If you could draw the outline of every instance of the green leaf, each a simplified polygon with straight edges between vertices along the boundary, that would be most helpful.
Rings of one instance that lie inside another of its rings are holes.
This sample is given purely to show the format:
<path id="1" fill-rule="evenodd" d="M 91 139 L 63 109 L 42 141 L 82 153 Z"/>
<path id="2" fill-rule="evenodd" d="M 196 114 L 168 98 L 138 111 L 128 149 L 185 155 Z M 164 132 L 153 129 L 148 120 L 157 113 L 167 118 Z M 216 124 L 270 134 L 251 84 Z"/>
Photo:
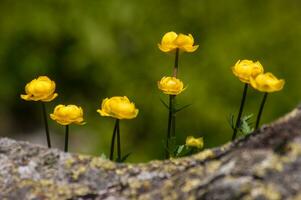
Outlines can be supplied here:
<path id="1" fill-rule="evenodd" d="M 227 120 L 232 130 L 236 129 L 235 128 L 235 125 L 234 114 L 229 114 L 231 115 L 227 118 L 229 119 Z"/>
<path id="2" fill-rule="evenodd" d="M 160 98 L 160 100 L 165 107 L 169 110 L 169 106 L 164 102 L 165 101 Z"/>
<path id="3" fill-rule="evenodd" d="M 241 120 L 241 124 L 240 125 L 239 130 L 242 135 L 246 135 L 252 133 L 254 130 L 254 128 L 252 128 L 252 124 L 253 124 L 251 120 L 252 120 L 253 114 L 251 114 L 249 115 L 243 116 Z"/>
<path id="4" fill-rule="evenodd" d="M 103 153 L 100 155 L 100 158 L 104 159 L 108 159 L 106 155 Z"/>
<path id="5" fill-rule="evenodd" d="M 186 145 L 179 145 L 177 149 L 176 155 L 180 155 L 183 150 L 185 146 Z"/>
<path id="6" fill-rule="evenodd" d="M 132 153 L 131 152 L 126 154 L 119 160 L 117 158 L 116 161 L 121 163 L 125 161 L 126 161 L 126 160 Z"/>
<path id="7" fill-rule="evenodd" d="M 193 104 L 187 104 L 187 105 L 180 107 L 182 108 L 176 109 L 175 110 L 176 113 L 192 105 Z"/>

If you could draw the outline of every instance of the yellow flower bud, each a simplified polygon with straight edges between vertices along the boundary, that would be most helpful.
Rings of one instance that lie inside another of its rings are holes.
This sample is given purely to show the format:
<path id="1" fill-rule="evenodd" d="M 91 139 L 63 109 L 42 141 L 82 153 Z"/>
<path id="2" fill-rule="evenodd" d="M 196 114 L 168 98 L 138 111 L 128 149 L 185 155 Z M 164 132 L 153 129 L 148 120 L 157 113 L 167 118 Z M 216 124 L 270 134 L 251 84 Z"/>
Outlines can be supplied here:
<path id="1" fill-rule="evenodd" d="M 161 42 L 162 43 L 158 44 L 159 49 L 164 52 L 169 52 L 173 51 L 178 48 L 179 49 L 182 51 L 189 52 L 194 52 L 198 47 L 198 45 L 193 46 L 194 44 L 194 39 L 192 35 L 190 34 L 186 35 L 182 34 L 178 34 L 174 32 L 168 32 L 162 37 Z"/>
<path id="2" fill-rule="evenodd" d="M 56 92 L 55 94 L 55 89 L 56 85 L 54 81 L 50 80 L 47 76 L 41 76 L 36 79 L 33 80 L 27 84 L 26 85 L 25 90 L 26 94 L 21 94 L 21 98 L 28 101 L 40 101 L 47 102 L 51 101 L 59 95 Z"/>
<path id="3" fill-rule="evenodd" d="M 166 94 L 171 95 L 177 95 L 181 93 L 181 92 L 185 90 L 184 86 L 182 81 L 174 77 L 164 77 L 159 81 L 158 82 L 158 88 Z"/>
<path id="4" fill-rule="evenodd" d="M 194 138 L 193 136 L 188 136 L 186 139 L 186 146 L 193 147 L 195 147 L 199 149 L 203 148 L 204 144 L 203 139 L 202 137 L 198 138 Z"/>
<path id="5" fill-rule="evenodd" d="M 286 82 L 282 79 L 278 79 L 271 73 L 264 73 L 266 74 L 261 74 L 259 75 L 255 78 L 251 78 L 250 82 L 252 87 L 262 92 L 274 92 L 282 90 L 283 87 L 285 83 Z"/>
<path id="6" fill-rule="evenodd" d="M 250 79 L 251 77 L 255 78 L 258 75 L 263 73 L 264 71 L 264 70 L 260 62 L 254 62 L 250 60 L 244 60 L 240 61 L 240 59 L 232 68 L 232 72 L 233 72 L 235 76 L 237 76 L 240 80 L 241 81 L 245 83 L 250 83 Z"/>
<path id="7" fill-rule="evenodd" d="M 122 97 L 118 96 L 114 96 L 116 97 L 107 98 L 102 101 L 101 109 L 98 109 L 97 112 L 102 116 L 107 116 L 119 119 L 131 119 L 135 118 L 138 114 L 139 110 L 137 109 L 136 108 L 134 103 L 130 102 L 130 101 L 126 96 Z"/>
<path id="8" fill-rule="evenodd" d="M 73 124 L 81 125 L 85 124 L 83 117 L 83 112 L 82 108 L 75 105 L 66 105 L 68 106 L 62 105 L 57 105 L 55 108 L 53 113 L 51 114 L 50 115 L 51 119 L 55 120 L 58 123 L 62 125 L 66 125 Z"/>

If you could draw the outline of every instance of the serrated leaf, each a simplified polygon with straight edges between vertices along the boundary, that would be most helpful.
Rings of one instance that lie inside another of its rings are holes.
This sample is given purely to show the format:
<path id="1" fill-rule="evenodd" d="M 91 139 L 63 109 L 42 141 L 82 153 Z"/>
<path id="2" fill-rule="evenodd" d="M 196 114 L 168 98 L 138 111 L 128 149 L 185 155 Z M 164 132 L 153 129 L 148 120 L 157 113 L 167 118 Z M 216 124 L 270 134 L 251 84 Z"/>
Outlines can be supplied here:
<path id="1" fill-rule="evenodd" d="M 253 114 L 248 115 L 244 116 L 243 115 L 239 129 L 242 135 L 246 135 L 249 134 L 254 131 L 254 128 L 252 128 L 252 124 L 251 120 L 253 116 Z"/>

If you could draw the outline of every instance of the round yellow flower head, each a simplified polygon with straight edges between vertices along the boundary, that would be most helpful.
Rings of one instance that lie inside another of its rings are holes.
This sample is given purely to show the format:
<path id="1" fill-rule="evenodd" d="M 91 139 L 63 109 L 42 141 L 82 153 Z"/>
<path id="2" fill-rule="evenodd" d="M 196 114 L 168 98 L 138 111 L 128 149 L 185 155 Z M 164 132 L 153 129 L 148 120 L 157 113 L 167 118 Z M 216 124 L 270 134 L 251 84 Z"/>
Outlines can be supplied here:
<path id="1" fill-rule="evenodd" d="M 136 108 L 134 103 L 130 102 L 130 101 L 126 96 L 122 97 L 118 96 L 114 96 L 116 97 L 107 98 L 102 101 L 101 109 L 98 109 L 97 112 L 102 116 L 107 116 L 119 119 L 131 119 L 135 118 L 138 114 L 139 110 L 137 109 Z"/>
<path id="2" fill-rule="evenodd" d="M 164 77 L 159 81 L 158 82 L 158 88 L 166 94 L 171 95 L 177 95 L 181 93 L 181 92 L 185 90 L 184 85 L 182 81 L 174 77 Z"/>
<path id="3" fill-rule="evenodd" d="M 59 95 L 56 93 L 55 92 L 56 85 L 54 81 L 50 80 L 47 76 L 41 76 L 37 78 L 26 84 L 25 89 L 26 94 L 21 94 L 21 98 L 28 101 L 40 101 L 47 102 L 51 101 Z"/>
<path id="4" fill-rule="evenodd" d="M 255 78 L 251 78 L 250 82 L 252 87 L 262 92 L 274 92 L 282 90 L 283 87 L 285 83 L 286 82 L 282 79 L 278 79 L 271 73 L 264 73 L 266 74 L 261 74 L 259 75 Z"/>
<path id="5" fill-rule="evenodd" d="M 194 44 L 194 39 L 192 35 L 190 34 L 187 35 L 179 33 L 181 34 L 178 35 L 177 33 L 173 32 L 168 32 L 162 37 L 161 42 L 162 43 L 158 44 L 159 49 L 164 52 L 171 52 L 178 48 L 179 49 L 182 51 L 189 52 L 193 52 L 198 49 L 198 45 L 193 46 Z"/>
<path id="6" fill-rule="evenodd" d="M 232 68 L 232 72 L 233 72 L 235 76 L 237 76 L 240 80 L 241 81 L 245 83 L 250 83 L 250 79 L 251 77 L 255 78 L 258 75 L 263 73 L 264 71 L 263 67 L 260 62 L 254 62 L 250 60 L 244 60 L 240 61 L 240 59 Z"/>
<path id="7" fill-rule="evenodd" d="M 194 138 L 193 136 L 188 136 L 186 139 L 186 146 L 193 147 L 195 147 L 199 149 L 203 148 L 204 144 L 203 139 L 202 137 L 198 138 Z"/>
<path id="8" fill-rule="evenodd" d="M 85 124 L 83 117 L 83 111 L 81 107 L 74 105 L 66 105 L 68 106 L 62 105 L 57 105 L 55 108 L 53 113 L 51 114 L 50 115 L 51 119 L 55 120 L 58 123 L 62 125 L 66 125 L 73 124 L 81 125 Z"/>

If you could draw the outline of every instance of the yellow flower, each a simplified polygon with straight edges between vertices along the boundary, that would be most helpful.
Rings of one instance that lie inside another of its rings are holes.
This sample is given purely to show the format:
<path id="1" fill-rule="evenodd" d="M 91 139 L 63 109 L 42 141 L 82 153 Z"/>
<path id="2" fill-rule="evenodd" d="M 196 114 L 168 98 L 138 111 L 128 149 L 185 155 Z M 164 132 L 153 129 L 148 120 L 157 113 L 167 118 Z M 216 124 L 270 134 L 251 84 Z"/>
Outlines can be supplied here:
<path id="1" fill-rule="evenodd" d="M 182 81 L 174 77 L 164 77 L 159 81 L 158 82 L 158 88 L 163 91 L 163 93 L 170 95 L 177 95 L 181 93 L 181 92 L 185 90 L 184 86 Z"/>
<path id="2" fill-rule="evenodd" d="M 276 78 L 273 74 L 268 72 L 268 73 L 258 75 L 256 78 L 251 78 L 250 82 L 252 87 L 262 92 L 274 92 L 282 90 L 283 87 L 285 83 L 286 82 L 282 79 L 280 79 Z"/>
<path id="3" fill-rule="evenodd" d="M 204 144 L 203 139 L 202 137 L 198 138 L 194 138 L 193 136 L 188 136 L 186 139 L 186 146 L 199 148 L 199 149 L 203 148 Z"/>
<path id="4" fill-rule="evenodd" d="M 51 119 L 55 120 L 58 123 L 62 125 L 66 125 L 73 124 L 81 125 L 85 124 L 83 117 L 83 112 L 82 108 L 75 105 L 66 105 L 68 106 L 62 105 L 57 105 L 54 110 L 53 114 L 50 114 Z"/>
<path id="5" fill-rule="evenodd" d="M 182 51 L 189 52 L 193 52 L 198 49 L 198 45 L 193 46 L 194 44 L 194 39 L 192 35 L 190 34 L 187 35 L 179 33 L 181 34 L 178 35 L 177 33 L 173 32 L 168 32 L 162 37 L 161 42 L 162 43 L 158 44 L 159 49 L 164 52 L 169 52 L 173 51 L 178 48 L 179 49 Z"/>
<path id="6" fill-rule="evenodd" d="M 122 97 L 118 96 L 114 96 L 116 97 L 107 98 L 102 101 L 101 109 L 98 109 L 97 112 L 102 116 L 107 116 L 119 119 L 131 119 L 135 118 L 138 114 L 139 110 L 137 109 L 136 108 L 134 103 L 130 102 L 130 101 L 126 96 Z"/>
<path id="7" fill-rule="evenodd" d="M 55 94 L 55 89 L 56 85 L 54 81 L 50 80 L 47 76 L 41 76 L 37 78 L 26 84 L 25 89 L 26 94 L 21 94 L 21 98 L 28 101 L 40 101 L 47 102 L 51 101 L 59 95 L 56 92 Z"/>
<path id="8" fill-rule="evenodd" d="M 232 72 L 233 72 L 235 76 L 237 76 L 240 80 L 241 81 L 245 83 L 250 83 L 250 79 L 251 77 L 255 78 L 258 75 L 263 73 L 264 71 L 264 70 L 260 62 L 254 62 L 250 60 L 244 60 L 240 61 L 240 59 L 232 68 Z"/>

